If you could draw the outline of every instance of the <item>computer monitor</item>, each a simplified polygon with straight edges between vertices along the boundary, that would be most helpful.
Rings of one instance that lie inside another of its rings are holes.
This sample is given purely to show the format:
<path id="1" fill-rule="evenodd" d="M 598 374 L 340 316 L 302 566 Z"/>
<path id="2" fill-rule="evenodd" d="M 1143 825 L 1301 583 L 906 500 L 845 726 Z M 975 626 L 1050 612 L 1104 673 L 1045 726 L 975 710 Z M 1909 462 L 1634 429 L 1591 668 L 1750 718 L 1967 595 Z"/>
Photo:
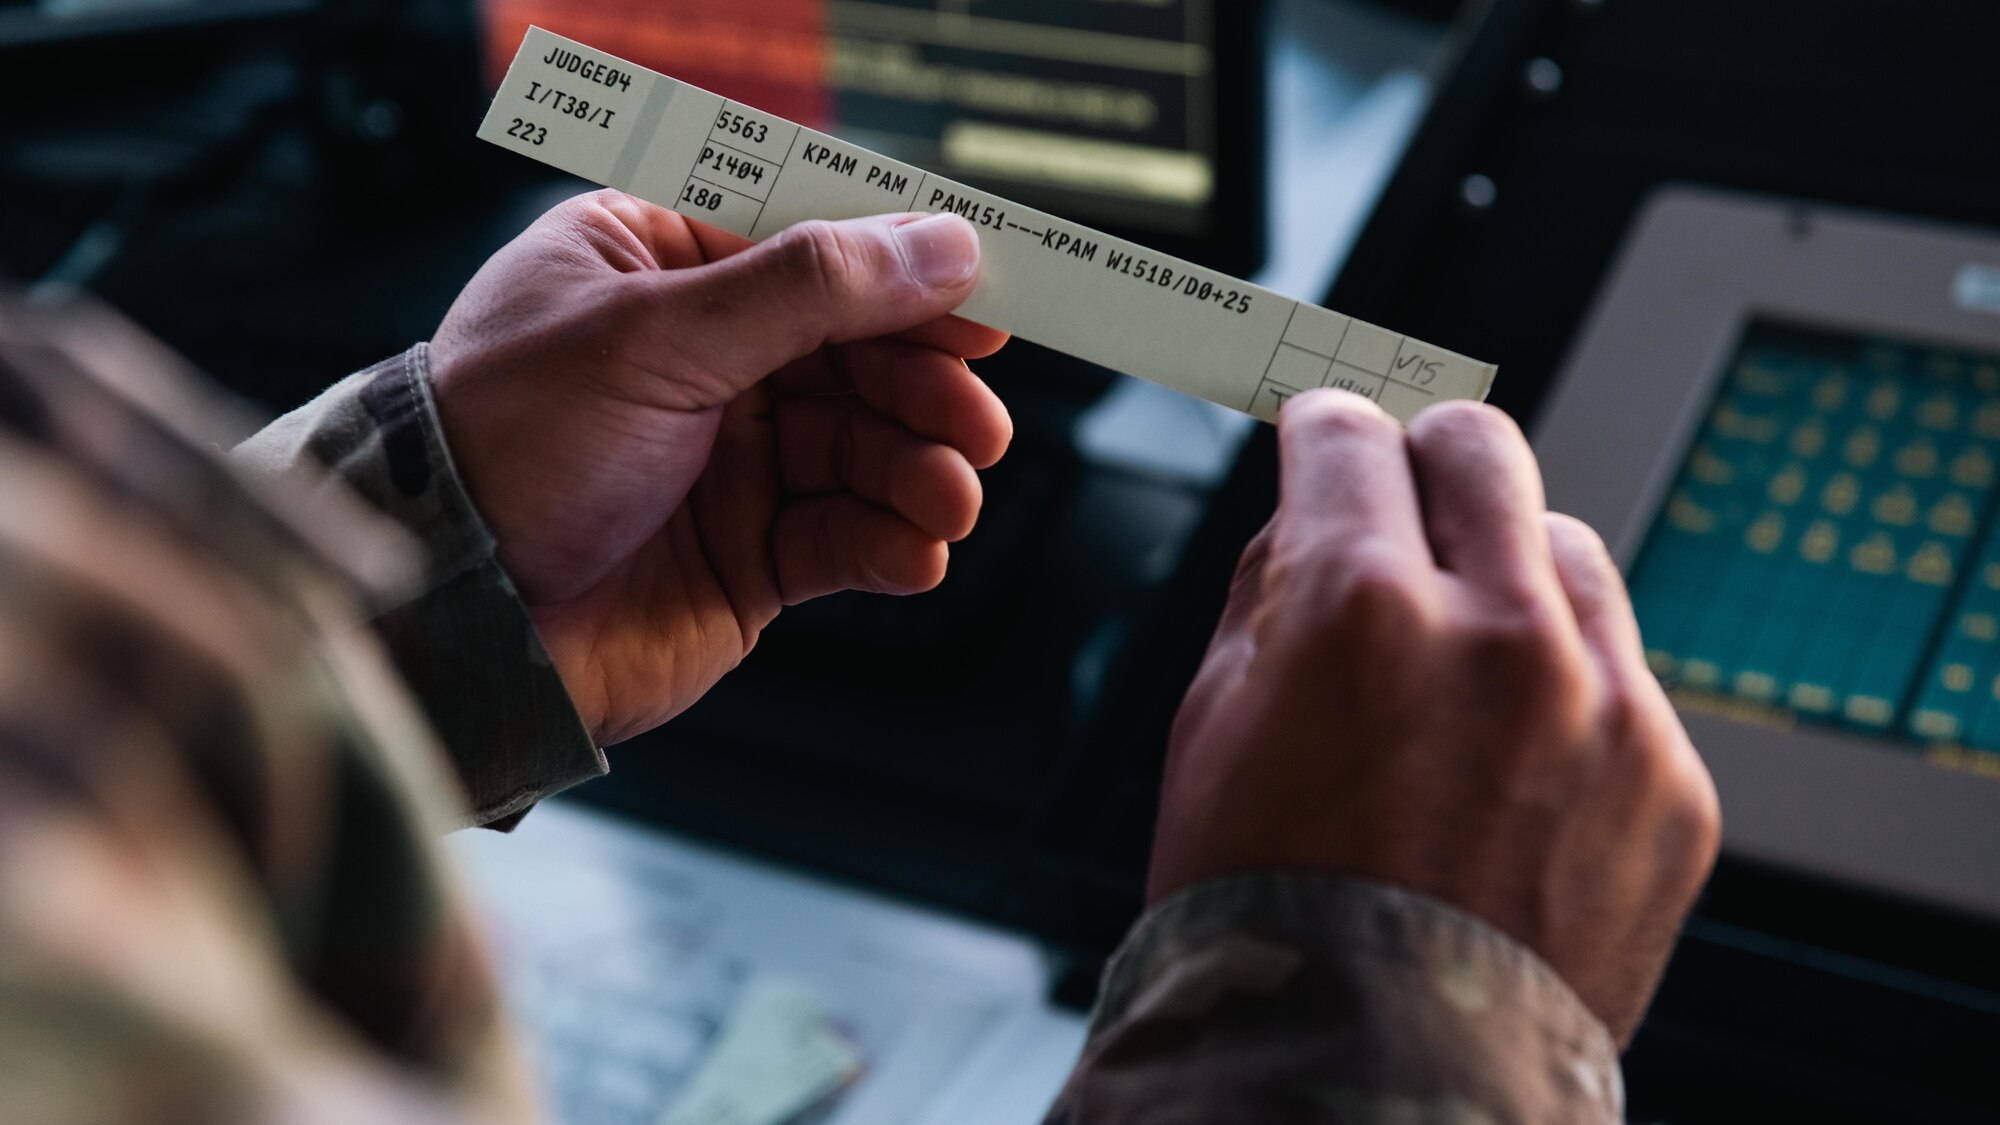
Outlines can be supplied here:
<path id="1" fill-rule="evenodd" d="M 1987 233 L 1689 188 L 1660 193 L 1643 213 L 1558 384 L 1536 438 L 1553 506 L 1592 522 L 1626 566 L 1649 661 L 1669 686 L 1719 784 L 1728 847 L 1748 857 L 2000 918 L 2000 239 Z"/>
<path id="2" fill-rule="evenodd" d="M 1262 92 L 1257 3 L 1224 5 L 1220 0 L 1158 0 L 1144 4 L 1076 3 L 1064 0 L 756 0 L 481 0 L 490 81 L 497 81 L 531 24 L 592 44 L 667 74 L 1038 207 L 1234 272 L 1253 270 L 1262 252 Z"/>
<path id="3" fill-rule="evenodd" d="M 1694 694 L 1784 708 L 1797 719 L 1909 746 L 1934 761 L 2000 775 L 2000 583 L 2000 531 L 1991 518 L 2000 457 L 2000 353 L 1981 353 L 1917 338 L 1759 319 L 1748 325 L 1664 504 L 1632 566 L 1632 593 L 1655 671 Z"/>

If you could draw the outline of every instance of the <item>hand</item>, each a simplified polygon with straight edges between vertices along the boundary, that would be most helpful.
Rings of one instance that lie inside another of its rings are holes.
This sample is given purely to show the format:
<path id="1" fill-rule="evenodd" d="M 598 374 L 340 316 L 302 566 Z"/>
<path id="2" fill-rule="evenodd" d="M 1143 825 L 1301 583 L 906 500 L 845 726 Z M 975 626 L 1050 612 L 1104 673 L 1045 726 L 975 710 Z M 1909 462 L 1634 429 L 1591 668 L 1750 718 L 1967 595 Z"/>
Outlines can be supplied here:
<path id="1" fill-rule="evenodd" d="M 1519 429 L 1493 408 L 1447 404 L 1421 414 L 1406 435 L 1375 405 L 1345 392 L 1315 392 L 1294 398 L 1280 416 L 1282 501 L 1274 518 L 1245 554 L 1218 632 L 1175 726 L 1150 883 L 1155 898 L 1213 876 L 1277 869 L 1339 872 L 1423 892 L 1486 920 L 1537 951 L 1624 1043 L 1635 1029 L 1718 847 L 1719 815 L 1713 784 L 1645 662 L 1621 577 L 1600 540 L 1581 522 L 1545 512 L 1538 470 Z"/>
<path id="2" fill-rule="evenodd" d="M 971 532 L 982 498 L 976 470 L 996 463 L 1012 436 L 1006 409 L 963 361 L 996 352 L 1006 336 L 947 316 L 972 292 L 979 266 L 977 236 L 961 218 L 904 215 L 798 226 L 758 246 L 614 191 L 600 191 L 561 204 L 490 260 L 452 307 L 431 346 L 435 397 L 453 459 L 585 723 L 601 745 L 619 741 L 671 719 L 740 662 L 783 606 L 848 588 L 902 594 L 932 589 L 944 578 L 949 544 Z"/>

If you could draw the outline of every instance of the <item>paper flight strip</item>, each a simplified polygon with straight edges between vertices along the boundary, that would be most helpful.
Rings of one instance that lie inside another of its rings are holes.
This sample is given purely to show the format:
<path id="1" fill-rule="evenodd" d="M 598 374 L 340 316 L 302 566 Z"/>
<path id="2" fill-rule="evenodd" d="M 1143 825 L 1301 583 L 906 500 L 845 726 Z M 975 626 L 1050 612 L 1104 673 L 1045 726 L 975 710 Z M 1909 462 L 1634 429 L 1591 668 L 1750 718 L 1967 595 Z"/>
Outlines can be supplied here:
<path id="1" fill-rule="evenodd" d="M 756 241 L 802 221 L 847 219 L 889 212 L 957 213 L 974 224 L 982 243 L 982 277 L 959 315 L 1044 346 L 1271 420 L 1287 398 L 1310 388 L 1337 387 L 1364 394 L 1405 422 L 1434 401 L 1484 398 L 1497 369 L 1466 357 L 1034 210 L 730 100 L 538 28 L 530 28 L 479 131 L 480 138 Z"/>

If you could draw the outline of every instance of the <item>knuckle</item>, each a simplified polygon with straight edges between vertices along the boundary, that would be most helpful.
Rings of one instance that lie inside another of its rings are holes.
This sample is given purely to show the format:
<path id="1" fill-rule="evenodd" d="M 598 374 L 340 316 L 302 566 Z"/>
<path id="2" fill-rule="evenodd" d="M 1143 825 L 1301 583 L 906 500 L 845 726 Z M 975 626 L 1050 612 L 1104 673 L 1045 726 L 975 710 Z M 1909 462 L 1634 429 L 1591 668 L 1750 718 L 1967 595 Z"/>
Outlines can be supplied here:
<path id="1" fill-rule="evenodd" d="M 855 488 L 880 487 L 879 481 L 861 481 L 860 462 L 857 453 L 864 443 L 856 431 L 862 414 L 857 410 L 850 410 L 845 412 L 834 429 L 832 445 L 829 451 L 831 477 Z"/>
<path id="2" fill-rule="evenodd" d="M 571 202 L 594 214 L 615 219 L 619 212 L 631 210 L 635 202 L 634 198 L 623 191 L 611 188 L 599 188 L 575 197 Z"/>
<path id="3" fill-rule="evenodd" d="M 840 539 L 834 517 L 832 504 L 821 503 L 812 509 L 811 533 L 809 539 L 816 556 L 816 562 L 821 569 L 831 572 L 838 554 L 836 547 Z"/>
<path id="4" fill-rule="evenodd" d="M 1600 705 L 1597 722 L 1605 742 L 1614 747 L 1643 746 L 1648 744 L 1654 724 L 1652 709 L 1628 690 L 1615 690 L 1608 693 Z"/>
<path id="5" fill-rule="evenodd" d="M 619 194 L 610 189 L 599 189 L 572 196 L 556 204 L 548 213 L 554 217 L 582 221 L 608 218 Z"/>
<path id="6" fill-rule="evenodd" d="M 1380 539 L 1364 538 L 1343 543 L 1337 551 L 1315 550 L 1303 544 L 1282 544 L 1273 548 L 1268 583 L 1300 608 L 1301 625 L 1313 636 L 1363 639 L 1427 628 L 1430 608 L 1421 578 L 1396 546 Z"/>
<path id="7" fill-rule="evenodd" d="M 1479 595 L 1489 608 L 1488 628 L 1502 636 L 1519 634 L 1522 640 L 1559 638 L 1575 619 L 1562 608 L 1565 601 L 1555 575 L 1539 566 L 1508 567 L 1480 581 Z"/>
<path id="8" fill-rule="evenodd" d="M 1372 401 L 1350 393 L 1316 390 L 1295 397 L 1280 415 L 1281 440 L 1339 443 L 1361 440 L 1401 439 L 1401 430 L 1397 422 Z"/>
<path id="9" fill-rule="evenodd" d="M 1240 557 L 1231 584 L 1232 591 L 1242 587 L 1263 570 L 1269 560 L 1274 532 L 1274 525 L 1268 523 L 1249 543 Z"/>
<path id="10" fill-rule="evenodd" d="M 1371 640 L 1388 637 L 1408 638 L 1427 635 L 1430 631 L 1430 607 L 1415 583 L 1405 576 L 1373 571 L 1359 574 L 1350 580 L 1341 607 L 1341 615 L 1352 633 Z"/>
<path id="11" fill-rule="evenodd" d="M 845 236 L 835 224 L 822 220 L 811 220 L 795 225 L 785 235 L 784 259 L 788 267 L 810 282 L 817 297 L 838 304 L 853 295 L 859 280 L 859 266 Z"/>
<path id="12" fill-rule="evenodd" d="M 1465 631 L 1469 667 L 1496 703 L 1496 714 L 1511 715 L 1514 721 L 1547 737 L 1550 745 L 1587 745 L 1600 727 L 1603 691 L 1600 679 L 1581 644 L 1559 614 L 1541 602 L 1529 600 L 1505 614 L 1490 616 Z"/>
<path id="13" fill-rule="evenodd" d="M 556 205 L 548 214 L 549 219 L 561 227 L 574 231 L 588 241 L 596 243 L 634 243 L 637 239 L 615 210 L 625 200 L 621 193 L 603 189 L 572 197 Z"/>
<path id="14" fill-rule="evenodd" d="M 1723 816 L 1714 780 L 1665 700 L 1649 698 L 1632 691 L 1621 691 L 1608 701 L 1600 717 L 1605 739 L 1611 747 L 1618 776 L 1629 778 L 1643 807 L 1655 809 L 1670 854 L 1678 854 L 1705 869 L 1720 848 Z"/>
<path id="15" fill-rule="evenodd" d="M 1587 523 L 1570 515 L 1552 512 L 1546 515 L 1552 552 L 1565 564 L 1578 567 L 1599 579 L 1619 578 L 1619 571 L 1607 545 L 1599 533 Z"/>
<path id="16" fill-rule="evenodd" d="M 1712 778 L 1696 752 L 1683 739 L 1676 747 L 1676 765 L 1671 771 L 1667 791 L 1669 823 L 1673 826 L 1674 835 L 1686 841 L 1689 854 L 1699 858 L 1704 867 L 1713 860 L 1720 847 L 1722 832 L 1722 814 L 1719 797 Z"/>
<path id="17" fill-rule="evenodd" d="M 1422 601 L 1418 576 L 1403 553 L 1393 545 L 1374 539 L 1365 539 L 1356 545 L 1343 563 L 1348 573 L 1344 600 L 1354 606 L 1416 611 L 1421 608 Z"/>
<path id="18" fill-rule="evenodd" d="M 1433 406 L 1425 410 L 1413 421 L 1410 430 L 1413 441 L 1426 444 L 1431 442 L 1489 444 L 1496 442 L 1525 442 L 1525 438 L 1517 423 L 1503 411 L 1489 404 L 1469 401 L 1452 401 Z"/>
<path id="19" fill-rule="evenodd" d="M 1533 591 L 1518 590 L 1511 593 L 1470 629 L 1473 646 L 1496 664 L 1517 668 L 1525 675 L 1574 678 L 1583 671 L 1575 645 L 1571 644 L 1566 623 L 1546 598 Z"/>
<path id="20" fill-rule="evenodd" d="M 1577 517 L 1562 512 L 1548 512 L 1546 517 L 1552 536 L 1566 545 L 1586 553 L 1609 559 L 1609 550 L 1605 542 L 1595 528 Z"/>

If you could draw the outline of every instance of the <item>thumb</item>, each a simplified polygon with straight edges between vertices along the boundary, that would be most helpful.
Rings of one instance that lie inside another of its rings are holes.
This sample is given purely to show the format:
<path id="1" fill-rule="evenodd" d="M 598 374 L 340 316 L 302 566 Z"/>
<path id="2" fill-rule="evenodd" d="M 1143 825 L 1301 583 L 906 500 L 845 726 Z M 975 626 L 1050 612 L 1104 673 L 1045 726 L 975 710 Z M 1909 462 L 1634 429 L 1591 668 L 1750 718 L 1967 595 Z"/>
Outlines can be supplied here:
<path id="1" fill-rule="evenodd" d="M 979 272 L 980 248 L 974 228 L 960 216 L 895 214 L 837 222 L 809 221 L 792 227 L 760 245 L 702 267 L 640 276 L 656 287 L 657 326 L 669 334 L 671 350 L 734 391 L 749 387 L 785 364 L 825 345 L 901 332 L 949 314 L 971 294 Z"/>

